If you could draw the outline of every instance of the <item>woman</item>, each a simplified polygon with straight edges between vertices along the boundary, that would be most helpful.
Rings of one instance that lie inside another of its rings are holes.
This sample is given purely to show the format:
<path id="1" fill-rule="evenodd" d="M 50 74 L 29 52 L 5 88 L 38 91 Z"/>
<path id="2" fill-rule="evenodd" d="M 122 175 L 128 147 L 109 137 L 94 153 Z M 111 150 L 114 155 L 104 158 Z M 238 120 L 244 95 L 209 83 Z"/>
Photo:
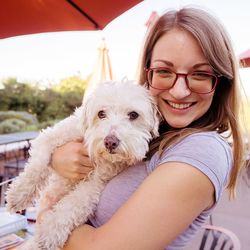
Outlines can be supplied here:
<path id="1" fill-rule="evenodd" d="M 104 191 L 95 214 L 90 220 L 90 225 L 85 224 L 74 230 L 64 249 L 118 250 L 163 249 L 180 249 L 186 245 L 190 239 L 205 221 L 216 205 L 225 186 L 229 189 L 230 194 L 233 195 L 239 170 L 241 166 L 243 152 L 238 120 L 238 94 L 237 89 L 238 79 L 236 61 L 230 41 L 224 29 L 217 20 L 202 10 L 190 8 L 184 8 L 178 11 L 169 11 L 157 20 L 147 35 L 141 59 L 139 82 L 145 84 L 157 99 L 159 109 L 162 115 L 162 122 L 160 128 L 160 137 L 151 143 L 151 147 L 147 161 L 139 164 L 126 170 L 111 180 Z M 52 167 L 61 175 L 68 178 L 83 178 L 91 168 L 91 164 L 80 141 L 66 144 L 55 151 L 52 158 Z M 225 132 L 233 137 L 234 146 L 232 150 L 224 137 Z"/>

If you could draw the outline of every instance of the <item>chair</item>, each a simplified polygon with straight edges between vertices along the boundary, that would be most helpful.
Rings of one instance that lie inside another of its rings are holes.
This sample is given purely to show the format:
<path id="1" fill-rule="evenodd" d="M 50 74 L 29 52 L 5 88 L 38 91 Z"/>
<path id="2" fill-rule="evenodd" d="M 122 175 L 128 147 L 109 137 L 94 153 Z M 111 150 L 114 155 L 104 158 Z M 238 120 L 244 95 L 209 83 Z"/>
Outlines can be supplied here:
<path id="1" fill-rule="evenodd" d="M 19 175 L 19 173 L 23 171 L 26 163 L 27 163 L 27 160 L 25 159 L 15 159 L 15 160 L 8 162 L 4 164 L 4 174 L 6 178 L 12 178 Z"/>
<path id="2" fill-rule="evenodd" d="M 15 149 L 11 151 L 5 152 L 2 157 L 4 162 L 2 165 L 3 170 L 1 171 L 0 176 L 0 184 L 4 184 L 0 186 L 0 206 L 3 206 L 5 203 L 5 199 L 4 195 L 10 182 L 24 170 L 24 167 L 27 162 L 28 153 L 27 153 L 29 148 L 26 147 L 22 148 Z"/>
<path id="3" fill-rule="evenodd" d="M 22 172 L 29 156 L 28 151 L 29 149 L 30 148 L 25 146 L 23 147 L 12 150 L 12 159 L 10 160 L 6 160 L 5 164 L 3 165 L 5 178 L 6 179 L 12 178 L 19 175 L 20 172 Z"/>
<path id="4" fill-rule="evenodd" d="M 211 225 L 204 225 L 203 227 L 204 231 L 199 249 L 200 250 L 239 250 L 241 249 L 240 242 L 237 236 L 231 231 L 225 228 L 217 226 Z"/>

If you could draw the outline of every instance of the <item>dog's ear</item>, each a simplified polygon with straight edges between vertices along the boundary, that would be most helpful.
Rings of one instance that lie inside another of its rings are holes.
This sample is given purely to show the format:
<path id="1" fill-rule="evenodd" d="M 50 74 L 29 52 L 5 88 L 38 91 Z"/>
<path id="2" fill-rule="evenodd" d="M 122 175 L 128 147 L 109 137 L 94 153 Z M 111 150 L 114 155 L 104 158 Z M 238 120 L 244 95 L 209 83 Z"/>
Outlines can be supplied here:
<path id="1" fill-rule="evenodd" d="M 78 116 L 79 116 L 79 121 L 80 121 L 78 125 L 80 130 L 83 135 L 84 135 L 86 130 L 88 129 L 89 119 L 90 116 L 88 115 L 89 111 L 90 99 L 89 97 L 85 99 L 82 104 L 80 108 L 76 111 Z"/>

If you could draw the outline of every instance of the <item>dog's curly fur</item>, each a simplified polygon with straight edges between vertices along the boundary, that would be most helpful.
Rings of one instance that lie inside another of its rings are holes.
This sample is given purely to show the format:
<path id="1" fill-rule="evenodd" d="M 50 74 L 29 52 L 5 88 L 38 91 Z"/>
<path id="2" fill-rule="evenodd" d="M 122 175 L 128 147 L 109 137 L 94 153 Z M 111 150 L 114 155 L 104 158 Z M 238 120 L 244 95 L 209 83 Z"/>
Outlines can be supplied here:
<path id="1" fill-rule="evenodd" d="M 23 173 L 11 184 L 6 196 L 8 211 L 15 212 L 27 208 L 35 198 L 39 197 L 43 198 L 45 194 L 50 194 L 57 201 L 54 205 L 45 215 L 41 223 L 37 225 L 35 236 L 23 249 L 39 249 L 54 250 L 62 248 L 72 230 L 87 221 L 88 217 L 92 215 L 98 203 L 100 195 L 106 183 L 112 178 L 126 168 L 143 159 L 148 149 L 149 141 L 158 135 L 158 127 L 159 123 L 156 105 L 153 99 L 145 88 L 130 82 L 123 83 L 117 82 L 107 82 L 100 85 L 90 94 L 81 107 L 76 110 L 74 114 L 52 127 L 42 131 L 32 143 L 29 160 Z M 90 174 L 87 179 L 74 183 L 56 174 L 49 166 L 51 154 L 59 146 L 82 136 L 90 157 L 94 166 L 94 170 Z"/>

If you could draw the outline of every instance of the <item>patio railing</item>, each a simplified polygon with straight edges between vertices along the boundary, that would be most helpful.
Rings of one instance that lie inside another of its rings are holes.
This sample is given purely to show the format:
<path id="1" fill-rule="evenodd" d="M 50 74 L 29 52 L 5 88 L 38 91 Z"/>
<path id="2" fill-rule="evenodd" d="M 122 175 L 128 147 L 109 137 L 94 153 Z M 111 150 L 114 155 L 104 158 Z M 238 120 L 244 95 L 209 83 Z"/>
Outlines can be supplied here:
<path id="1" fill-rule="evenodd" d="M 5 193 L 10 182 L 12 182 L 16 177 L 9 179 L 4 181 L 0 183 L 1 194 L 0 199 L 0 205 L 1 207 L 5 205 Z"/>

